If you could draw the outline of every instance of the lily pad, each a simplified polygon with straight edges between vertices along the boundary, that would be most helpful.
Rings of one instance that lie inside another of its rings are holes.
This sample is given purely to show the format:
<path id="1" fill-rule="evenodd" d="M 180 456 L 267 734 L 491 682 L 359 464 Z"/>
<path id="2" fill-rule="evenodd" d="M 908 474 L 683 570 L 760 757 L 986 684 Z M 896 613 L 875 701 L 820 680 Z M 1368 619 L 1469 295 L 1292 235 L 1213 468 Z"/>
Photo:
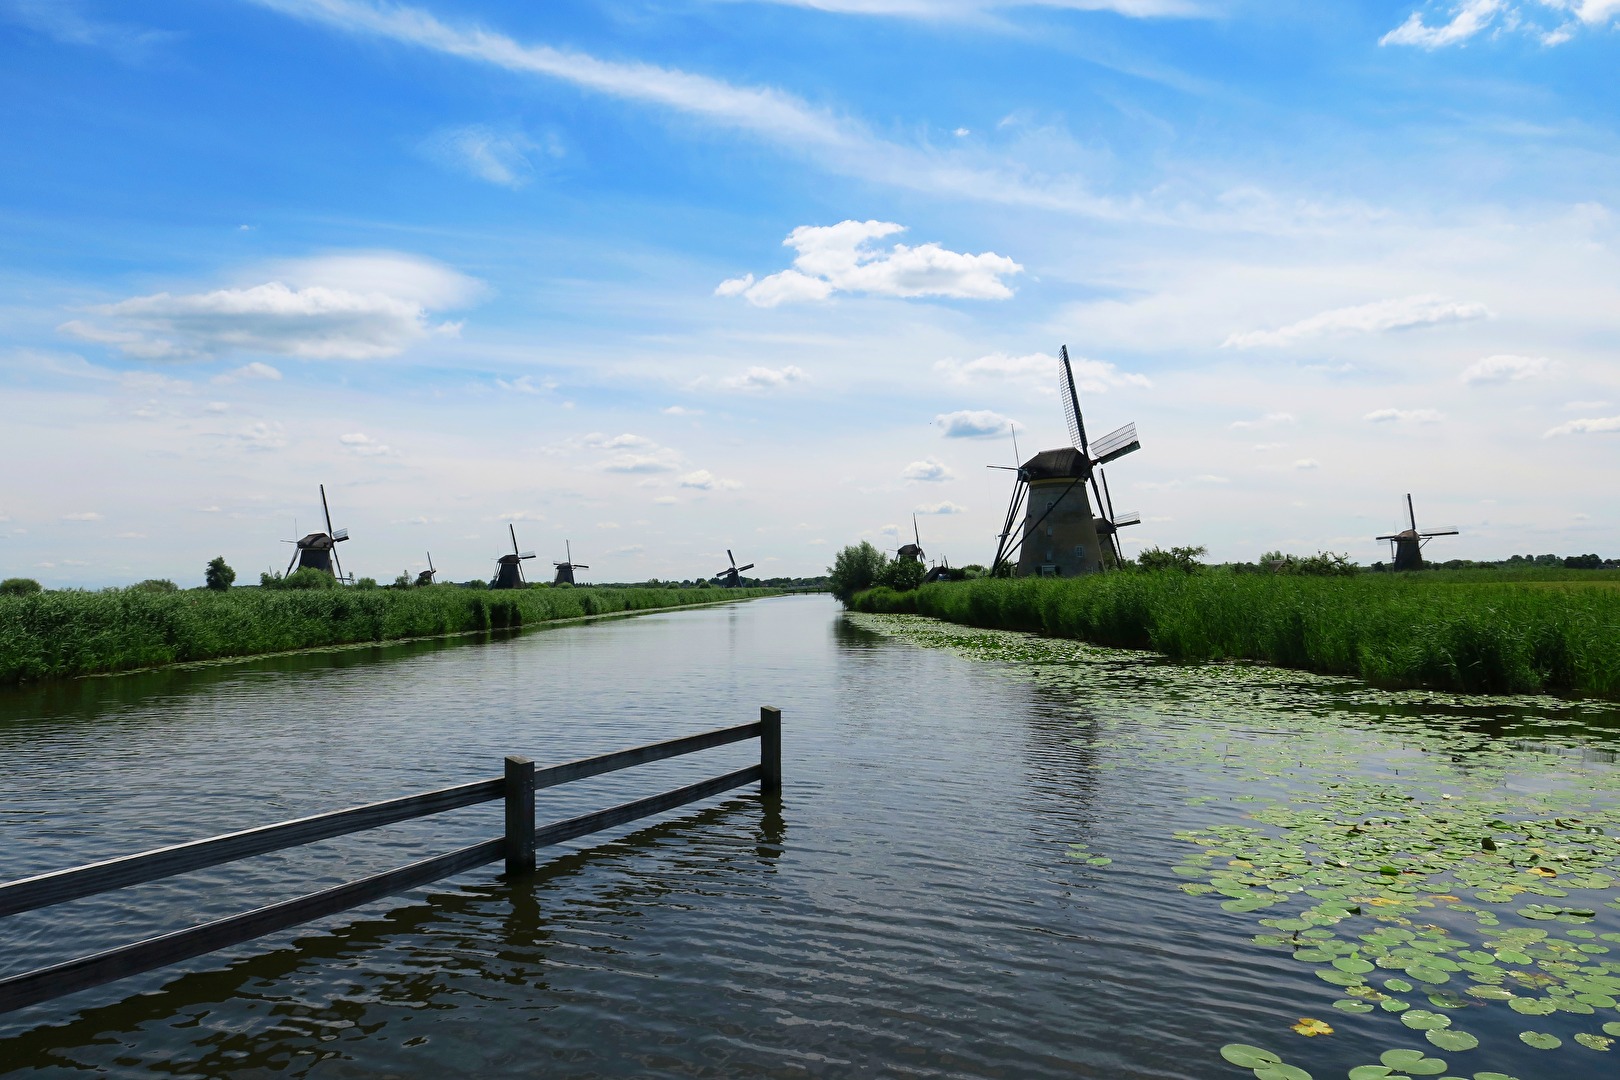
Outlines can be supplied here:
<path id="1" fill-rule="evenodd" d="M 1553 1034 L 1531 1031 L 1521 1032 L 1519 1037 L 1522 1042 L 1537 1049 L 1548 1050 L 1556 1049 L 1562 1045 L 1562 1040 Z"/>
<path id="2" fill-rule="evenodd" d="M 1573 1036 L 1574 1040 L 1581 1045 L 1590 1049 L 1600 1051 L 1608 1051 L 1616 1040 L 1611 1037 L 1582 1032 Z"/>
<path id="3" fill-rule="evenodd" d="M 1384 1052 L 1380 1057 L 1381 1063 L 1395 1070 L 1414 1076 L 1437 1076 L 1445 1071 L 1445 1062 L 1439 1059 L 1429 1058 L 1423 1050 L 1409 1049 L 1393 1049 Z"/>
<path id="4" fill-rule="evenodd" d="M 1275 1065 L 1282 1061 L 1281 1057 L 1275 1053 L 1261 1048 L 1246 1044 L 1233 1043 L 1221 1047 L 1220 1054 L 1226 1061 L 1240 1067 L 1252 1069 L 1267 1065 Z"/>
<path id="5" fill-rule="evenodd" d="M 1452 1023 L 1451 1018 L 1446 1016 L 1422 1009 L 1413 1009 L 1402 1013 L 1401 1022 L 1409 1028 L 1426 1031 L 1448 1028 Z"/>
<path id="6" fill-rule="evenodd" d="M 1312 1075 L 1304 1069 L 1284 1063 L 1272 1064 L 1253 1069 L 1256 1080 L 1313 1080 Z"/>
<path id="7" fill-rule="evenodd" d="M 1462 1052 L 1478 1048 L 1479 1040 L 1471 1034 L 1463 1031 L 1441 1029 L 1443 1030 L 1427 1030 L 1424 1035 L 1428 1041 L 1440 1049 L 1450 1052 Z"/>
<path id="8" fill-rule="evenodd" d="M 1514 997 L 1509 1003 L 1510 1008 L 1523 1015 L 1549 1015 L 1556 1011 L 1556 1005 L 1544 998 L 1532 998 Z"/>

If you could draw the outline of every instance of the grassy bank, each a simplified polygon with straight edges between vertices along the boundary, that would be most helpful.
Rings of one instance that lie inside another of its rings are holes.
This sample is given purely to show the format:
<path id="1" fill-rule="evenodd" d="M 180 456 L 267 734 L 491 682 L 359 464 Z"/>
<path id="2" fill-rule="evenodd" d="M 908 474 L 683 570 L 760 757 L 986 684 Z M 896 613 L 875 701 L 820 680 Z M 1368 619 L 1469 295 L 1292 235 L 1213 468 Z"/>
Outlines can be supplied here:
<path id="1" fill-rule="evenodd" d="M 92 593 L 58 592 L 0 598 L 0 685 L 36 679 L 114 672 L 161 665 L 341 645 L 517 627 L 553 620 L 769 595 L 777 590 L 589 588 L 488 591 L 439 586 L 413 589 L 239 590 L 160 593 L 131 590 Z"/>
<path id="2" fill-rule="evenodd" d="M 928 585 L 904 594 L 881 588 L 857 594 L 849 606 L 864 612 L 921 614 L 971 626 L 1030 631 L 1103 645 L 1156 651 L 1179 660 L 1247 659 L 1329 674 L 1353 675 L 1386 687 L 1425 687 L 1484 693 L 1574 692 L 1620 698 L 1620 592 L 1606 574 L 1571 572 L 1568 581 L 1543 573 L 1525 581 L 1493 574 L 1471 581 L 1466 574 L 1365 574 L 1342 579 L 1208 572 L 1201 573 L 1120 573 L 1073 579 L 982 580 Z"/>

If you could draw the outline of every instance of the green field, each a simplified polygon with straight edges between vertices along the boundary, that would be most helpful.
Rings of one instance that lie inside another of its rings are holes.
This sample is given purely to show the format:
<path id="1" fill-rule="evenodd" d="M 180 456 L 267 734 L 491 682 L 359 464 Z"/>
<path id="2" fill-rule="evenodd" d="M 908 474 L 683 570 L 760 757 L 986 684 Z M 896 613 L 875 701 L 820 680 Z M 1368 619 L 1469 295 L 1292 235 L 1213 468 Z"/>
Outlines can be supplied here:
<path id="1" fill-rule="evenodd" d="M 929 585 L 905 593 L 879 588 L 856 594 L 849 606 L 862 612 L 920 614 L 971 626 L 1028 631 L 1111 646 L 1156 651 L 1177 660 L 1250 660 L 1330 674 L 1353 675 L 1385 687 L 1425 687 L 1477 693 L 1569 692 L 1620 698 L 1620 573 L 1604 571 L 1455 571 L 1322 577 L 1232 573 L 1216 569 L 1193 574 L 1126 572 L 1070 579 L 989 579 Z"/>
<path id="2" fill-rule="evenodd" d="M 0 685 L 45 678 L 116 672 L 167 664 L 257 655 L 311 648 L 513 628 L 554 620 L 773 595 L 773 589 L 564 588 L 493 591 L 436 586 L 410 589 L 231 590 L 160 593 L 135 589 L 98 592 L 50 592 L 18 597 L 0 596 Z"/>

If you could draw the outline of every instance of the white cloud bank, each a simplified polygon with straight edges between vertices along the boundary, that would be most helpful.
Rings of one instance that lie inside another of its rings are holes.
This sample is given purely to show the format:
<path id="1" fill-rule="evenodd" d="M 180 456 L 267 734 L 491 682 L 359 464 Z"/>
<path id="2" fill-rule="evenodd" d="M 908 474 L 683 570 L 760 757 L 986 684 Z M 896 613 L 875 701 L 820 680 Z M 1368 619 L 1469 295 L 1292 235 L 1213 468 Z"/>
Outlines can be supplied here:
<path id="1" fill-rule="evenodd" d="M 945 464 L 933 458 L 909 463 L 901 472 L 901 478 L 908 481 L 921 482 L 941 482 L 954 479 L 955 475 Z"/>
<path id="2" fill-rule="evenodd" d="M 430 310 L 460 307 L 479 293 L 479 282 L 427 259 L 387 252 L 322 257 L 280 265 L 276 279 L 256 285 L 176 295 L 165 292 L 133 298 L 94 309 L 95 321 L 71 320 L 58 327 L 61 332 L 111 346 L 130 356 L 151 360 L 204 360 L 238 352 L 279 354 L 305 359 L 371 360 L 394 356 L 433 334 L 458 334 L 460 323 L 431 323 Z M 235 376 L 271 378 L 269 365 L 249 365 Z"/>
<path id="3" fill-rule="evenodd" d="M 758 307 L 774 307 L 784 303 L 825 300 L 840 292 L 902 298 L 937 296 L 960 299 L 1007 299 L 1013 293 L 1001 278 L 1022 272 L 1022 267 L 1012 259 L 992 253 L 969 254 L 950 251 L 933 242 L 914 247 L 898 243 L 886 251 L 873 249 L 872 242 L 906 231 L 904 226 L 888 222 L 847 220 L 832 226 L 797 226 L 782 243 L 797 252 L 791 268 L 756 281 L 752 274 L 724 281 L 714 291 L 720 297 L 742 296 Z"/>
<path id="4" fill-rule="evenodd" d="M 1573 419 L 1552 428 L 1543 434 L 1547 438 L 1581 434 L 1612 433 L 1620 432 L 1620 416 L 1613 417 Z"/>
<path id="5" fill-rule="evenodd" d="M 1010 418 L 989 410 L 961 410 L 936 416 L 934 422 L 944 427 L 944 438 L 986 438 L 1004 435 L 1014 430 L 1022 430 L 1023 426 Z"/>
<path id="6" fill-rule="evenodd" d="M 1435 295 L 1419 295 L 1330 310 L 1273 330 L 1255 330 L 1233 333 L 1221 344 L 1225 348 L 1280 347 L 1319 337 L 1377 333 L 1476 320 L 1490 317 L 1491 312 L 1484 304 L 1460 301 Z"/>
<path id="7" fill-rule="evenodd" d="M 708 470 L 698 470 L 681 476 L 679 480 L 680 487 L 706 491 L 717 490 L 735 490 L 742 486 L 740 482 L 729 479 L 724 479 L 717 477 Z"/>
<path id="8" fill-rule="evenodd" d="M 965 363 L 953 360 L 936 361 L 935 368 L 950 384 L 967 386 L 989 381 L 1005 381 L 1020 382 L 1046 392 L 1055 392 L 1059 362 L 1056 356 L 1043 353 L 1013 356 L 1002 353 L 994 353 Z M 1104 393 L 1113 388 L 1131 387 L 1151 388 L 1153 384 L 1147 377 L 1138 373 L 1121 372 L 1114 364 L 1071 355 L 1071 366 L 1079 391 L 1091 393 Z"/>
<path id="9" fill-rule="evenodd" d="M 1462 0 L 1429 6 L 1429 17 L 1422 11 L 1413 11 L 1404 22 L 1381 38 L 1379 44 L 1414 47 L 1431 50 L 1461 45 L 1490 30 L 1492 36 L 1513 32 L 1529 34 L 1549 46 L 1561 44 L 1571 39 L 1581 29 L 1612 25 L 1620 15 L 1620 0 L 1534 0 L 1533 4 L 1519 0 Z"/>

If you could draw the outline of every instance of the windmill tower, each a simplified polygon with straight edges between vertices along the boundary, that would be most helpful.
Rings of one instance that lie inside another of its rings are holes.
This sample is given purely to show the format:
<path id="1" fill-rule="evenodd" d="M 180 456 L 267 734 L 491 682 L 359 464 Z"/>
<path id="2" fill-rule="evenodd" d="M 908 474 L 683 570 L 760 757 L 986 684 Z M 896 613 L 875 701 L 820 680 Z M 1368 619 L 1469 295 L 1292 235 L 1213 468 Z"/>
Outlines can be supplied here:
<path id="1" fill-rule="evenodd" d="M 588 564 L 576 564 L 572 562 L 570 541 L 565 540 L 565 556 L 567 561 L 553 564 L 555 568 L 555 574 L 553 584 L 560 584 L 564 583 L 575 584 L 573 572 L 576 569 L 589 569 Z"/>
<path id="2" fill-rule="evenodd" d="M 509 522 L 509 531 L 512 543 L 512 552 L 499 557 L 497 561 L 497 571 L 495 579 L 491 582 L 490 589 L 517 589 L 527 587 L 521 564 L 523 560 L 534 559 L 536 555 L 534 551 L 520 552 L 515 535 L 515 526 Z"/>
<path id="3" fill-rule="evenodd" d="M 335 545 L 350 538 L 347 529 L 333 530 L 324 485 L 320 485 L 320 492 L 327 532 L 315 532 L 296 540 L 283 541 L 295 544 L 295 551 L 285 573 L 292 574 L 295 562 L 298 569 L 314 569 L 332 575 L 340 582 L 344 580 Z"/>
<path id="4" fill-rule="evenodd" d="M 1422 569 L 1424 563 L 1421 550 L 1432 537 L 1447 535 L 1459 535 L 1459 529 L 1449 526 L 1420 531 L 1416 524 L 1411 494 L 1406 494 L 1406 505 L 1409 528 L 1394 533 L 1375 538 L 1390 543 L 1393 569 L 1397 571 Z"/>
<path id="5" fill-rule="evenodd" d="M 434 580 L 436 576 L 436 570 L 433 566 L 431 558 L 431 552 L 427 552 L 428 570 L 420 571 L 414 584 L 417 586 L 425 586 L 434 584 Z"/>
<path id="6" fill-rule="evenodd" d="M 755 564 L 751 563 L 738 568 L 731 550 L 727 548 L 727 553 L 730 567 L 716 574 L 715 578 L 723 588 L 737 588 L 742 587 L 741 572 L 754 568 Z"/>
<path id="7" fill-rule="evenodd" d="M 901 546 L 897 549 L 896 556 L 898 560 L 903 561 L 923 562 L 926 558 L 920 543 L 920 537 L 915 512 L 913 516 L 914 534 L 914 543 Z"/>
<path id="8" fill-rule="evenodd" d="M 1132 422 L 1092 442 L 1088 441 L 1067 348 L 1060 348 L 1059 386 L 1072 446 L 1041 452 L 1017 467 L 1015 487 L 992 567 L 993 574 L 1016 561 L 1017 576 L 1074 576 L 1118 566 L 1121 561 L 1117 530 L 1140 522 L 1140 513 L 1115 514 L 1105 487 L 1099 487 L 1100 466 L 1141 448 Z"/>

